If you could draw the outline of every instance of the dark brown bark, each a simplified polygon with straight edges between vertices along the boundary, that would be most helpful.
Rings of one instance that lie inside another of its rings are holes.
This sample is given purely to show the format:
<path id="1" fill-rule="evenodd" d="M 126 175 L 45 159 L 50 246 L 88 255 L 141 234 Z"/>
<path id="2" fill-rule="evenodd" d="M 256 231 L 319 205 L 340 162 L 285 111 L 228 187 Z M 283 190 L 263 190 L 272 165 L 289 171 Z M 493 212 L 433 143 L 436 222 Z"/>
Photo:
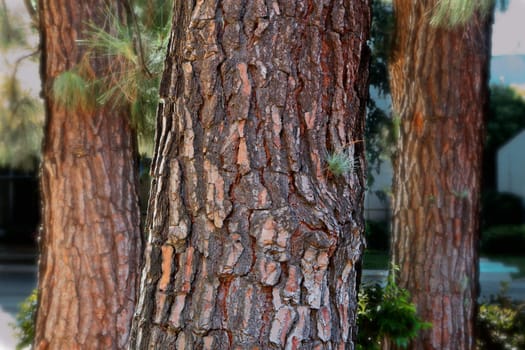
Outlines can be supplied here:
<path id="1" fill-rule="evenodd" d="M 43 231 L 40 239 L 41 251 L 39 271 L 39 301 L 35 345 L 35 349 L 123 349 L 127 344 L 134 307 L 141 248 L 137 186 L 137 171 L 135 143 L 126 108 L 93 108 L 89 110 L 66 110 L 55 102 L 51 93 L 52 83 L 59 74 L 75 65 L 82 59 L 84 51 L 75 41 L 82 38 L 88 22 L 104 25 L 108 11 L 116 11 L 116 2 L 91 0 L 85 1 L 52 0 L 39 2 L 42 37 L 42 61 L 43 91 L 46 109 L 46 122 L 41 181 L 43 201 Z M 108 72 L 110 61 L 106 56 L 91 60 L 92 73 L 99 77 Z"/>
<path id="2" fill-rule="evenodd" d="M 153 184 L 149 210 L 149 237 L 138 305 L 132 331 L 131 349 L 330 349 L 352 349 L 355 332 L 357 274 L 362 251 L 364 166 L 363 121 L 367 91 L 369 5 L 367 0 L 303 1 L 224 0 L 191 2 L 180 0 L 175 2 L 172 34 L 161 91 L 164 102 L 159 111 L 155 157 L 152 168 Z M 331 175 L 326 166 L 327 154 L 347 149 L 356 167 L 342 176 Z"/>
<path id="3" fill-rule="evenodd" d="M 393 57 L 390 65 L 392 97 L 395 117 L 400 119 L 398 146 L 394 167 L 393 234 L 393 260 L 400 268 L 399 284 L 410 291 L 423 319 L 432 323 L 432 329 L 424 332 L 412 345 L 411 349 L 473 349 L 478 276 L 478 220 L 483 128 L 488 95 L 487 83 L 490 46 L 490 19 L 476 14 L 466 25 L 452 29 L 440 28 L 428 24 L 437 1 L 414 1 L 396 0 L 394 4 L 396 23 L 396 33 Z"/>

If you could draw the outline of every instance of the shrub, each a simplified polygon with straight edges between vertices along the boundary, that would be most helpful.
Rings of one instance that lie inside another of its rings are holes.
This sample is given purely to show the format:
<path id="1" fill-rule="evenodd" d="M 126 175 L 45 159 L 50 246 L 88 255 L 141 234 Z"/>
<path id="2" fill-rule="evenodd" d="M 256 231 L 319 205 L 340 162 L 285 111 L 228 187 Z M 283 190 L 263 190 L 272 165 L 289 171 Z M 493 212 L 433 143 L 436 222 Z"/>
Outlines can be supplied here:
<path id="1" fill-rule="evenodd" d="M 410 300 L 410 296 L 408 291 L 399 287 L 395 282 L 395 271 L 394 267 L 390 273 L 385 287 L 383 288 L 378 284 L 363 286 L 359 293 L 358 316 L 358 332 L 357 349 L 362 350 L 380 350 L 382 341 L 392 341 L 397 347 L 406 348 L 411 340 L 415 338 L 421 330 L 430 328 L 431 324 L 422 321 L 417 314 L 415 305 Z"/>
<path id="2" fill-rule="evenodd" d="M 478 335 L 477 344 L 477 349 L 487 349 L 498 350 L 525 349 L 525 303 L 520 303 L 509 298 L 506 294 L 507 285 L 503 285 L 502 291 L 495 298 L 488 302 L 480 305 L 477 323 L 477 331 Z"/>
<path id="3" fill-rule="evenodd" d="M 37 304 L 37 289 L 34 289 L 30 296 L 23 301 L 20 305 L 20 309 L 16 317 L 16 323 L 11 326 L 15 329 L 18 342 L 16 349 L 19 350 L 23 349 L 31 345 L 33 342 L 35 334 L 35 320 Z"/>
<path id="4" fill-rule="evenodd" d="M 522 248 L 525 247 L 525 225 L 502 225 L 500 226 L 496 226 L 490 227 L 482 231 L 481 244 L 481 252 L 488 254 L 502 254 L 525 255 L 525 250 Z"/>

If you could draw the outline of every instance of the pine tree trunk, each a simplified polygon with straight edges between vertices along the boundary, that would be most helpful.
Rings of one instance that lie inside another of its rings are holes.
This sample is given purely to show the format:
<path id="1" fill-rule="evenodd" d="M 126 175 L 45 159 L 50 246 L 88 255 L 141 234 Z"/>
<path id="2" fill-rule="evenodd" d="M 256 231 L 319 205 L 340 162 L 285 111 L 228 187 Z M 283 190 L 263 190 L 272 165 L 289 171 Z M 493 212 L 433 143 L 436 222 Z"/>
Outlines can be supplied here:
<path id="1" fill-rule="evenodd" d="M 487 77 L 490 48 L 490 19 L 476 14 L 466 25 L 453 29 L 438 28 L 429 24 L 431 13 L 437 1 L 411 1 L 399 0 L 394 2 L 396 22 L 396 34 L 393 56 L 390 66 L 394 114 L 400 123 L 397 155 L 394 164 L 393 237 L 393 260 L 400 268 L 399 284 L 410 291 L 423 319 L 432 323 L 432 329 L 426 331 L 411 345 L 411 349 L 474 349 L 474 327 L 478 286 L 478 241 L 480 182 L 484 121 L 488 99 Z"/>
<path id="2" fill-rule="evenodd" d="M 111 4 L 106 1 L 83 1 L 54 0 L 39 2 L 42 37 L 42 61 L 43 91 L 46 109 L 46 122 L 41 181 L 43 204 L 43 230 L 40 240 L 41 251 L 39 271 L 39 305 L 36 326 L 35 349 L 123 349 L 127 345 L 136 296 L 141 252 L 137 182 L 136 148 L 127 110 L 123 108 L 83 110 L 66 110 L 54 101 L 51 91 L 52 82 L 61 73 L 77 64 L 83 56 L 83 49 L 76 40 L 81 39 L 89 21 L 102 26 L 108 11 L 116 10 L 116 3 Z M 107 73 L 110 63 L 108 58 L 102 57 L 91 62 L 92 72 L 98 76 Z"/>
<path id="3" fill-rule="evenodd" d="M 155 156 L 152 168 L 153 184 L 148 217 L 149 237 L 140 287 L 141 291 L 132 331 L 131 349 L 352 349 L 355 334 L 356 300 L 359 267 L 363 246 L 363 206 L 364 170 L 363 120 L 367 98 L 369 3 L 365 0 L 311 1 L 249 1 L 235 0 L 190 2 L 177 0 L 174 7 L 173 28 L 161 91 L 163 102 L 159 111 Z M 355 166 L 339 177 L 327 169 L 327 155 L 345 149 Z"/>

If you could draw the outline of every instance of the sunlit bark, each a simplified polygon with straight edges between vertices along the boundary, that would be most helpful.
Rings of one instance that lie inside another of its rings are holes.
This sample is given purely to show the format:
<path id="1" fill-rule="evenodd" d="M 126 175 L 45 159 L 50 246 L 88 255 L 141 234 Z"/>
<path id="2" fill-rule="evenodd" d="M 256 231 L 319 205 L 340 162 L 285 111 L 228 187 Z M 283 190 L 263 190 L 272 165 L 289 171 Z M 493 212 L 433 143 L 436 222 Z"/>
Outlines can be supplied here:
<path id="1" fill-rule="evenodd" d="M 155 157 L 152 168 L 153 184 L 149 210 L 149 239 L 141 283 L 141 294 L 134 323 L 131 349 L 181 349 L 350 349 L 354 347 L 358 271 L 362 251 L 364 167 L 363 122 L 367 92 L 369 5 L 367 0 L 309 1 L 199 1 L 195 3 L 180 0 L 175 2 L 172 34 L 161 91 L 163 102 L 159 111 Z M 339 177 L 331 174 L 326 165 L 327 155 L 345 150 L 356 166 Z"/>
<path id="2" fill-rule="evenodd" d="M 394 163 L 393 238 L 393 260 L 400 268 L 399 283 L 410 291 L 423 319 L 432 323 L 432 329 L 424 332 L 412 345 L 411 349 L 473 349 L 478 277 L 478 246 L 480 179 L 484 121 L 487 104 L 487 84 L 490 47 L 490 18 L 477 13 L 464 25 L 450 29 L 433 26 L 429 24 L 436 1 L 414 1 L 396 0 L 394 4 L 396 23 L 396 32 L 393 56 L 390 66 L 394 116 L 400 123 L 397 156 Z"/>
<path id="3" fill-rule="evenodd" d="M 85 1 L 52 0 L 39 2 L 42 37 L 42 63 L 43 91 L 46 109 L 46 122 L 41 181 L 43 201 L 43 229 L 40 239 L 41 252 L 39 271 L 39 301 L 35 345 L 35 349 L 123 349 L 127 344 L 134 307 L 141 248 L 137 186 L 137 167 L 134 134 L 130 127 L 128 111 L 124 108 L 98 108 L 66 110 L 55 102 L 51 92 L 52 83 L 59 74 L 75 65 L 82 59 L 84 51 L 77 41 L 82 38 L 89 21 L 101 26 L 105 24 L 108 11 L 117 12 L 117 3 L 93 0 Z M 98 57 L 90 62 L 93 75 L 100 76 L 108 73 L 109 57 Z"/>

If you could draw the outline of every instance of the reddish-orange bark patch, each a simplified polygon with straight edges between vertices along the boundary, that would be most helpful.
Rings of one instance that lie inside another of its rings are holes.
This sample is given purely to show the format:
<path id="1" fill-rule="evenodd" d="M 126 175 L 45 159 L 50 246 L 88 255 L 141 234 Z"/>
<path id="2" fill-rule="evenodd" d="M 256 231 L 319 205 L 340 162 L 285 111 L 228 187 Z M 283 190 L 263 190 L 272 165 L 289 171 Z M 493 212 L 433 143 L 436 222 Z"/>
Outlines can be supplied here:
<path id="1" fill-rule="evenodd" d="M 173 247 L 165 245 L 161 247 L 162 253 L 162 261 L 161 268 L 162 274 L 159 283 L 159 289 L 163 291 L 167 289 L 169 282 L 170 282 L 171 268 L 173 253 Z"/>

